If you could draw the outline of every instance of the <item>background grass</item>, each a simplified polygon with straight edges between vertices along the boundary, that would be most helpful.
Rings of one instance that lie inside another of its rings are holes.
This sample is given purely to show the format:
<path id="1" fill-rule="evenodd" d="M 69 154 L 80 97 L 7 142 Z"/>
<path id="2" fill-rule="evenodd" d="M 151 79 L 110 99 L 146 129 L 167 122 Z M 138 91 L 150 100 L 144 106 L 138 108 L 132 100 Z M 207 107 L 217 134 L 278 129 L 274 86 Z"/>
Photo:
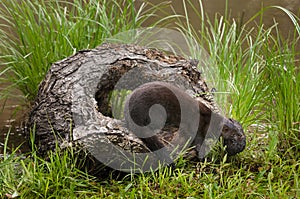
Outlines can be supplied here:
<path id="1" fill-rule="evenodd" d="M 208 63 L 202 65 L 208 83 L 212 86 L 216 88 L 215 97 L 218 104 L 225 114 L 242 122 L 245 127 L 254 126 L 264 128 L 266 132 L 274 132 L 271 137 L 274 141 L 276 136 L 280 136 L 280 142 L 285 143 L 279 147 L 287 148 L 294 147 L 295 152 L 299 153 L 299 140 L 300 136 L 299 132 L 300 110 L 300 92 L 299 85 L 300 77 L 298 56 L 299 58 L 299 49 L 295 49 L 300 37 L 299 26 L 299 18 L 285 9 L 277 6 L 266 8 L 241 26 L 237 25 L 236 21 L 225 18 L 222 16 L 216 16 L 214 21 L 207 20 L 204 13 L 199 13 L 198 9 L 203 12 L 201 1 L 198 6 L 194 5 L 189 1 L 183 1 L 185 9 L 189 4 L 199 16 L 200 30 L 195 30 L 190 25 L 188 13 L 186 9 L 186 14 L 185 21 L 179 20 L 178 24 L 181 31 L 192 37 L 201 44 L 207 48 L 209 55 Z M 289 40 L 285 40 L 281 38 L 277 25 L 275 20 L 273 27 L 265 28 L 263 24 L 258 24 L 256 28 L 248 27 L 248 24 L 265 12 L 267 9 L 280 9 L 287 13 L 295 25 L 295 35 Z M 198 59 L 202 59 L 201 55 Z"/>
<path id="2" fill-rule="evenodd" d="M 200 26 L 199 31 L 191 27 L 187 10 L 184 18 L 178 18 L 177 29 L 205 47 L 209 55 L 207 63 L 201 66 L 208 83 L 218 90 L 214 94 L 219 106 L 227 116 L 235 118 L 243 123 L 247 136 L 247 147 L 245 151 L 233 157 L 226 157 L 221 146 L 217 146 L 203 162 L 192 162 L 181 158 L 177 161 L 176 169 L 172 172 L 167 168 L 162 168 L 155 172 L 136 175 L 129 175 L 119 180 L 112 177 L 105 179 L 96 179 L 77 169 L 74 165 L 79 161 L 73 151 L 55 152 L 49 153 L 49 162 L 36 156 L 34 149 L 29 154 L 16 155 L 17 150 L 5 151 L 0 163 L 0 197 L 41 198 L 117 198 L 286 198 L 296 198 L 300 196 L 299 176 L 300 172 L 299 147 L 300 127 L 300 94 L 299 51 L 296 46 L 300 36 L 299 19 L 292 13 L 280 7 L 271 7 L 265 9 L 280 9 L 288 15 L 295 25 L 295 34 L 288 40 L 282 40 L 275 20 L 273 27 L 265 27 L 262 23 L 250 28 L 249 23 L 255 18 L 260 17 L 264 10 L 243 24 L 238 24 L 228 16 L 216 16 L 214 20 L 209 20 L 204 13 L 202 4 L 193 5 L 183 0 L 183 7 L 191 6 L 198 15 Z M 139 10 L 134 10 L 132 1 L 125 1 L 121 4 L 114 1 L 103 1 L 102 3 L 92 0 L 84 7 L 83 1 L 75 0 L 74 3 L 51 1 L 22 1 L 22 6 L 8 1 L 0 1 L 5 6 L 0 12 L 0 16 L 4 23 L 0 26 L 10 32 L 0 31 L 1 61 L 3 67 L 0 73 L 1 81 L 8 81 L 21 90 L 30 102 L 34 97 L 39 83 L 51 64 L 84 48 L 92 48 L 99 44 L 106 38 L 120 31 L 138 27 L 147 17 L 152 16 L 158 7 L 147 8 L 143 7 Z"/>
<path id="3" fill-rule="evenodd" d="M 7 80 L 15 84 L 18 89 L 24 94 L 29 101 L 33 99 L 37 92 L 37 87 L 52 63 L 62 59 L 71 55 L 82 49 L 93 48 L 102 43 L 104 39 L 110 37 L 119 32 L 136 28 L 146 19 L 153 14 L 154 7 L 146 10 L 144 4 L 137 10 L 134 9 L 134 0 L 124 1 L 118 1 L 114 0 L 108 1 L 104 0 L 100 1 L 93 0 L 87 1 L 83 0 L 65 1 L 54 0 L 54 1 L 37 0 L 16 2 L 1 0 L 0 19 L 4 22 L 1 24 L 0 39 L 0 55 L 1 65 L 5 66 L 0 76 L 5 76 L 0 80 Z"/>

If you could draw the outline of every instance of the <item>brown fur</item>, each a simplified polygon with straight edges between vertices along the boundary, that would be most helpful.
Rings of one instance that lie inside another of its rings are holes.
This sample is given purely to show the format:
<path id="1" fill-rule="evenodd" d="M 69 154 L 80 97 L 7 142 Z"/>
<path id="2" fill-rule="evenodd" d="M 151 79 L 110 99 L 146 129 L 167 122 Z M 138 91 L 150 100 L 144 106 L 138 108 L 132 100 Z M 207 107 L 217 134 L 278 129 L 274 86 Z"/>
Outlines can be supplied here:
<path id="1" fill-rule="evenodd" d="M 130 122 L 128 118 L 131 117 L 134 123 L 140 126 L 146 126 L 150 124 L 151 120 L 149 114 L 149 108 L 155 104 L 159 104 L 164 107 L 167 115 L 165 125 L 170 125 L 179 128 L 182 122 L 185 128 L 185 132 L 188 133 L 190 129 L 189 128 L 194 125 L 198 125 L 198 130 L 195 138 L 193 144 L 200 147 L 206 135 L 209 125 L 218 125 L 216 124 L 210 124 L 212 115 L 214 114 L 224 123 L 221 134 L 224 140 L 224 143 L 227 147 L 227 151 L 229 155 L 233 155 L 242 151 L 245 147 L 246 143 L 246 139 L 241 124 L 234 120 L 226 118 L 218 114 L 213 113 L 208 107 L 190 96 L 181 89 L 169 84 L 161 82 L 152 82 L 142 85 L 133 91 L 126 101 L 124 113 L 125 119 L 129 129 L 134 133 L 138 131 L 137 130 L 134 125 Z M 165 143 L 157 136 L 155 135 L 145 138 L 141 138 L 150 150 L 154 151 L 164 147 Z M 181 120 L 182 111 L 183 109 L 185 113 L 188 113 L 192 116 L 182 121 Z M 160 114 L 156 114 L 156 117 L 152 118 L 154 123 L 161 121 Z M 193 118 L 193 114 L 197 114 L 197 106 L 200 113 L 199 120 L 197 121 Z M 150 130 L 155 130 L 155 125 Z M 179 104 L 179 99 L 183 103 Z"/>

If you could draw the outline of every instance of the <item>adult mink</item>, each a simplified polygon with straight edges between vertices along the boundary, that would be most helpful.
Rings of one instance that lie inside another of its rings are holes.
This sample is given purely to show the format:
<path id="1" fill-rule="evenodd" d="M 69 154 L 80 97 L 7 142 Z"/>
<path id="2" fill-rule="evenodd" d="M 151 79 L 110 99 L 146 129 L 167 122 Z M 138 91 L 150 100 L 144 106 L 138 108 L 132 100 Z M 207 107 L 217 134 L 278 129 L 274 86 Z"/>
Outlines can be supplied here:
<path id="1" fill-rule="evenodd" d="M 198 153 L 209 129 L 210 125 L 222 125 L 220 131 L 221 131 L 219 135 L 223 137 L 224 143 L 226 146 L 226 150 L 229 155 L 234 155 L 244 150 L 246 143 L 246 137 L 240 123 L 235 120 L 219 115 L 221 114 L 214 113 L 205 105 L 192 97 L 181 89 L 168 83 L 162 82 L 151 82 L 142 85 L 133 91 L 127 98 L 125 103 L 124 116 L 128 128 L 142 140 L 151 151 L 156 151 L 166 146 L 166 143 L 155 133 L 163 127 L 170 126 L 177 128 L 183 128 L 184 135 L 182 133 L 181 136 L 187 136 L 192 131 L 193 127 L 197 126 L 197 132 L 192 144 L 196 146 Z M 182 118 L 185 113 L 191 114 L 188 117 Z"/>

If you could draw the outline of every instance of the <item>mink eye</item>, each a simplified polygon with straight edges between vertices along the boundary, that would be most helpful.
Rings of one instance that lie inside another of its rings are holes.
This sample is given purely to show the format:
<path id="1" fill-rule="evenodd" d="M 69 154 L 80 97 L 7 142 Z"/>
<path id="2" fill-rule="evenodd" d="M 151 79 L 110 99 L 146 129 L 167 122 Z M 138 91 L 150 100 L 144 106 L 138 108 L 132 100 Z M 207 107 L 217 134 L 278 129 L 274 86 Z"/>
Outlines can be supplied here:
<path id="1" fill-rule="evenodd" d="M 229 130 L 228 126 L 224 126 L 223 129 L 224 132 L 228 132 Z"/>

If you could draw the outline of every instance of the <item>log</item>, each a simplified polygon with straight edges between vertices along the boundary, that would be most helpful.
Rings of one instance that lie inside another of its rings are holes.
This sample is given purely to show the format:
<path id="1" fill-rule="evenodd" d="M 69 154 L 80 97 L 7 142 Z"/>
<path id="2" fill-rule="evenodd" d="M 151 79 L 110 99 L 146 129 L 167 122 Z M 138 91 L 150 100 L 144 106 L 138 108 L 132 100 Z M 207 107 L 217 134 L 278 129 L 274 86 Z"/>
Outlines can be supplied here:
<path id="1" fill-rule="evenodd" d="M 198 62 L 157 50 L 133 45 L 123 45 L 106 43 L 94 49 L 82 50 L 67 58 L 52 65 L 39 87 L 38 93 L 27 121 L 27 135 L 33 128 L 35 133 L 35 144 L 40 155 L 45 156 L 47 152 L 55 150 L 57 146 L 62 149 L 72 146 L 76 146 L 88 153 L 92 160 L 93 164 L 92 168 L 103 168 L 103 164 L 122 171 L 130 171 L 128 165 L 120 169 L 120 160 L 115 161 L 112 157 L 120 155 L 115 150 L 130 154 L 145 154 L 152 153 L 148 146 L 127 127 L 123 119 L 114 117 L 116 108 L 112 107 L 111 96 L 113 91 L 131 91 L 148 82 L 161 81 L 176 85 L 184 90 L 191 96 L 202 103 L 215 113 L 219 112 L 208 87 L 197 67 Z M 162 134 L 162 139 L 171 135 Z M 145 170 L 155 165 L 149 165 Z M 108 163 L 110 161 L 115 163 Z"/>

